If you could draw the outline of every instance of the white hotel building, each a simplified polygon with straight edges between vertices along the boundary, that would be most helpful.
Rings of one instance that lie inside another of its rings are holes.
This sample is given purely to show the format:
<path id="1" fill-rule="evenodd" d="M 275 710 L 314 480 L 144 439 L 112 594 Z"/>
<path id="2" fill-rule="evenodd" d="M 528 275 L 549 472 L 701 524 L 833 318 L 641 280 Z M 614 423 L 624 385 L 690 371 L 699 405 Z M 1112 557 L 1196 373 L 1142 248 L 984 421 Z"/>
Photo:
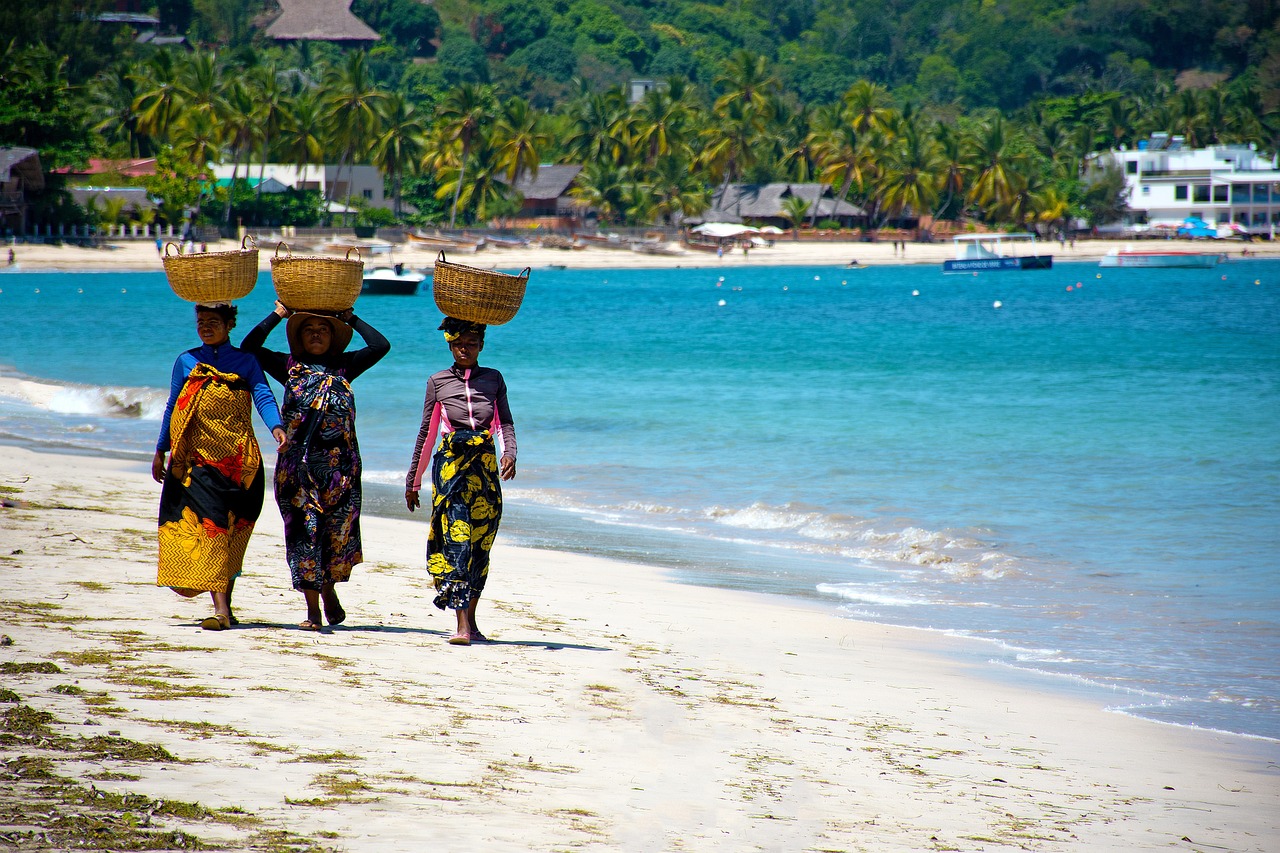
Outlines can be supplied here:
<path id="1" fill-rule="evenodd" d="M 1133 222 L 1180 222 L 1189 217 L 1197 217 L 1212 225 L 1239 224 L 1255 235 L 1273 238 L 1280 229 L 1280 174 L 1275 157 L 1265 158 L 1251 146 L 1235 144 L 1193 149 L 1184 147 L 1184 137 L 1155 132 L 1149 140 L 1140 141 L 1135 151 L 1122 149 L 1095 155 L 1094 166 L 1117 165 L 1123 170 L 1130 193 L 1128 204 Z"/>

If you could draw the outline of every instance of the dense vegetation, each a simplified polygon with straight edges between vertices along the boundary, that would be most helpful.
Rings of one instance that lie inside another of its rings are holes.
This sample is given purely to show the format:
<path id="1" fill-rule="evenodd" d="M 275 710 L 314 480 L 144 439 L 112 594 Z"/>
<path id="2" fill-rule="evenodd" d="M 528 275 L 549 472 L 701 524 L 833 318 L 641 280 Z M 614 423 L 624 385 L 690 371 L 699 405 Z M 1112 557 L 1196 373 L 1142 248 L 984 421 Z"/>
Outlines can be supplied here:
<path id="1" fill-rule="evenodd" d="M 280 48 L 261 35 L 272 11 L 263 0 L 154 0 L 163 30 L 184 35 L 193 48 L 138 44 L 130 28 L 94 22 L 105 0 L 53 0 L 37 5 L 0 0 L 0 91 L 0 144 L 37 147 L 47 168 L 79 163 L 91 156 L 163 155 L 164 172 L 151 187 L 168 219 L 191 204 L 197 175 L 207 162 L 374 163 L 385 172 L 391 193 L 412 203 L 411 221 L 484 222 L 519 206 L 508 185 L 515 173 L 552 161 L 586 164 L 577 192 L 608 222 L 665 222 L 706 208 L 713 186 L 730 181 L 825 181 L 882 223 L 902 215 L 969 216 L 1004 224 L 1056 223 L 1076 214 L 1097 221 L 1113 218 L 1122 204 L 1117 175 L 1085 175 L 1085 155 L 1160 130 L 1183 134 L 1192 145 L 1239 140 L 1273 152 L 1280 141 L 1280 3 L 1275 0 L 840 0 L 782 3 L 771 0 L 555 0 L 533 3 L 510 0 L 355 0 L 352 9 L 383 36 L 369 51 L 311 42 Z M 322 209 L 315 198 L 265 199 L 243 188 L 202 200 L 205 218 L 306 222 Z M 52 193 L 42 215 L 58 220 L 85 216 Z M 660 83 L 637 103 L 628 103 L 625 84 L 636 77 Z"/>

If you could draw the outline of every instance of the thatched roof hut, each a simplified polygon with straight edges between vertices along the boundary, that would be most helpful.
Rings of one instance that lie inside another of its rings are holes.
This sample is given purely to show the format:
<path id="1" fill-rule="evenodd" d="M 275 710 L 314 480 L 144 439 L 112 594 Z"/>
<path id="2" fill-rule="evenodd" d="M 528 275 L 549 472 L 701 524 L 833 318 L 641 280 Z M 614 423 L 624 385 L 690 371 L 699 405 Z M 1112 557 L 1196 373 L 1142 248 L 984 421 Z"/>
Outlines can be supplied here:
<path id="1" fill-rule="evenodd" d="M 339 42 L 374 42 L 380 40 L 380 35 L 350 11 L 351 0 L 277 0 L 282 11 L 279 17 L 267 27 L 266 33 L 270 38 L 280 41 L 300 40 Z"/>

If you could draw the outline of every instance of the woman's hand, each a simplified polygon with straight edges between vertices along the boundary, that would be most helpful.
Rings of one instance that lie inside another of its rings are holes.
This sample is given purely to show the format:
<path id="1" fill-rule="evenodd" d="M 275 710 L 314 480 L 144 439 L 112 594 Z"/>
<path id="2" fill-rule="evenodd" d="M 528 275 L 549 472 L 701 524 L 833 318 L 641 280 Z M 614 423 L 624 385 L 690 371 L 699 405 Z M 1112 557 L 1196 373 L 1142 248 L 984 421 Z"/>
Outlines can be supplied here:
<path id="1" fill-rule="evenodd" d="M 289 444 L 288 438 L 285 430 L 281 427 L 277 427 L 272 430 L 272 434 L 277 442 L 277 451 L 282 452 L 288 448 Z"/>
<path id="2" fill-rule="evenodd" d="M 158 483 L 163 484 L 165 477 L 165 451 L 157 451 L 153 457 L 152 466 L 152 477 Z"/>
<path id="3" fill-rule="evenodd" d="M 415 510 L 416 507 L 420 506 L 419 497 L 419 492 L 415 490 L 407 489 L 405 493 L 405 498 L 407 507 L 411 512 Z"/>
<path id="4" fill-rule="evenodd" d="M 503 456 L 499 464 L 501 480 L 506 481 L 513 479 L 516 474 L 516 463 L 514 458 Z"/>
<path id="5" fill-rule="evenodd" d="M 282 318 L 286 318 L 292 314 L 292 310 L 283 305 L 278 299 L 275 303 L 274 313 Z"/>

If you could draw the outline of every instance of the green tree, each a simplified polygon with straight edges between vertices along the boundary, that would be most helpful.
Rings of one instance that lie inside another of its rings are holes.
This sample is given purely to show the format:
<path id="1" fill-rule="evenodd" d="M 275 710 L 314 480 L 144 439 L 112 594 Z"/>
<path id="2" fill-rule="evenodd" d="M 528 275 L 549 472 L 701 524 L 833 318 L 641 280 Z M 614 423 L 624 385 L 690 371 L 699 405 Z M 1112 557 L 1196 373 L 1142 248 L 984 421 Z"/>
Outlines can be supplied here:
<path id="1" fill-rule="evenodd" d="M 425 152 L 426 138 L 423 120 L 413 104 L 398 93 L 391 93 L 384 102 L 382 108 L 382 120 L 383 132 L 375 141 L 372 147 L 372 161 L 391 182 L 394 211 L 397 218 L 402 215 L 402 188 L 404 176 L 416 170 Z"/>
<path id="2" fill-rule="evenodd" d="M 782 213 L 791 225 L 793 241 L 798 241 L 798 231 L 805 218 L 810 212 L 812 206 L 810 202 L 797 195 L 789 195 L 782 201 Z"/>
<path id="3" fill-rule="evenodd" d="M 453 228 L 456 223 L 459 200 L 464 185 L 468 160 L 474 145 L 480 140 L 483 127 L 492 121 L 496 106 L 494 95 L 491 87 L 472 84 L 463 84 L 450 91 L 440 105 L 437 116 L 445 138 L 459 146 L 458 177 L 452 182 L 453 194 L 449 227 Z"/>
<path id="4" fill-rule="evenodd" d="M 377 87 L 369 74 L 366 54 L 361 51 L 351 51 L 342 66 L 330 70 L 325 79 L 324 120 L 329 140 L 339 154 L 337 178 L 341 176 L 344 167 L 349 171 L 359 158 L 366 155 L 369 145 L 381 135 L 382 111 L 387 95 Z M 345 206 L 350 207 L 351 182 L 348 178 Z M 326 203 L 332 202 L 337 179 L 326 196 Z"/>

